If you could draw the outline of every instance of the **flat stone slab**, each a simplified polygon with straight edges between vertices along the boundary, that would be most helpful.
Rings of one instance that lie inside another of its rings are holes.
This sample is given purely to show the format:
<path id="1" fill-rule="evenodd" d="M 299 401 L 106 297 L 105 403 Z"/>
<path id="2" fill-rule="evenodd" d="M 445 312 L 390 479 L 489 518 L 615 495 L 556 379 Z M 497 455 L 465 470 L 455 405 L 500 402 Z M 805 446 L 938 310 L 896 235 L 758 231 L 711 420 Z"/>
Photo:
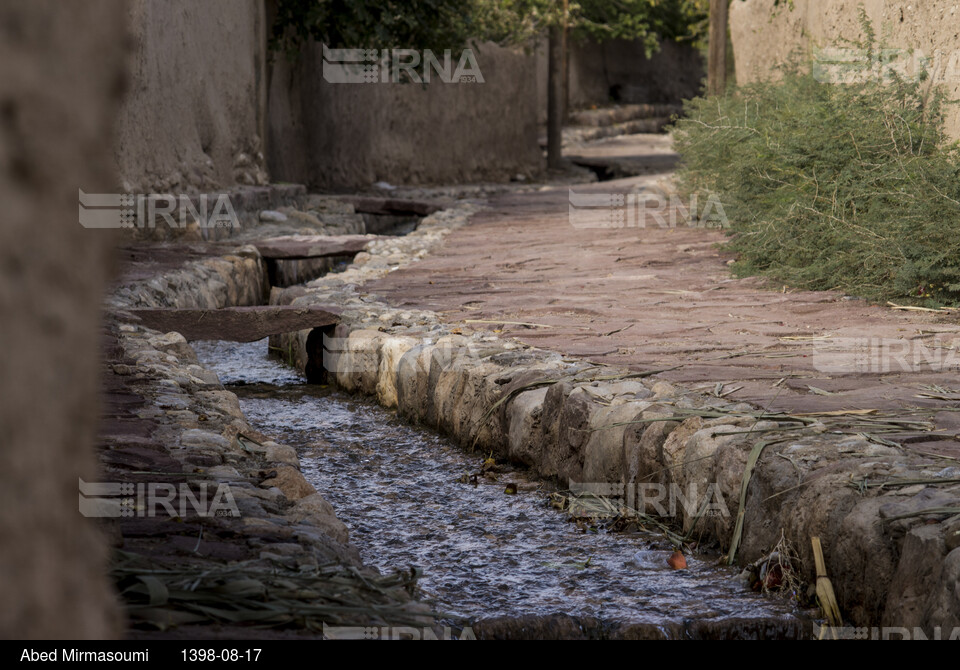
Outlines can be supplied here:
<path id="1" fill-rule="evenodd" d="M 356 212 L 377 215 L 404 215 L 427 216 L 439 210 L 441 206 L 434 204 L 420 201 L 359 196 L 342 196 L 338 199 L 353 205 Z"/>
<path id="2" fill-rule="evenodd" d="M 141 323 L 150 328 L 164 332 L 176 331 L 189 341 L 204 340 L 222 340 L 240 342 L 252 342 L 274 335 L 306 329 L 332 325 L 338 322 L 340 310 L 334 307 L 311 306 L 307 307 L 289 306 L 252 306 L 248 307 L 234 307 L 210 310 L 165 308 L 144 308 L 127 310 L 140 319 Z"/>
<path id="3" fill-rule="evenodd" d="M 380 238 L 374 235 L 356 235 L 322 236 L 287 236 L 256 240 L 249 242 L 257 248 L 263 258 L 271 260 L 287 260 L 319 258 L 341 256 L 352 256 L 364 250 L 367 244 Z"/>

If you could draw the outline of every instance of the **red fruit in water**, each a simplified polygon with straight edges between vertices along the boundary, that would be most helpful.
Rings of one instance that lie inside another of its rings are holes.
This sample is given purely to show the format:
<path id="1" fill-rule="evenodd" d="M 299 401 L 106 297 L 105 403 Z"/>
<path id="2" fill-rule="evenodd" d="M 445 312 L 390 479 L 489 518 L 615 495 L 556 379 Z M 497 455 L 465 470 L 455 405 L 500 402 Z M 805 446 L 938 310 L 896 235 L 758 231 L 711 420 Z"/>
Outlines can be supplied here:
<path id="1" fill-rule="evenodd" d="M 668 558 L 667 562 L 670 567 L 675 570 L 687 569 L 687 562 L 681 551 L 674 551 L 672 555 Z"/>
<path id="2" fill-rule="evenodd" d="M 783 569 L 780 564 L 776 564 L 768 570 L 765 576 L 763 584 L 764 588 L 771 590 L 781 587 L 783 583 Z"/>

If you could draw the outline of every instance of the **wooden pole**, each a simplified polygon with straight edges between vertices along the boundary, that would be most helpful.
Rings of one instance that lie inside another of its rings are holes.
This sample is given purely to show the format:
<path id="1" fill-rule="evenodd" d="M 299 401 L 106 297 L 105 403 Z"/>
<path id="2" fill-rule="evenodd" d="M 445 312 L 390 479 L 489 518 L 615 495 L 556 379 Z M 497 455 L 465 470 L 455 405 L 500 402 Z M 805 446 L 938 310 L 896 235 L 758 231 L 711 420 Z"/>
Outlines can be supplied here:
<path id="1" fill-rule="evenodd" d="M 563 102 L 563 122 L 567 123 L 569 119 L 570 87 L 570 34 L 568 22 L 569 10 L 569 0 L 564 0 L 563 5 L 563 38 L 561 46 L 561 50 L 563 55 L 563 94 L 562 98 Z"/>
<path id="2" fill-rule="evenodd" d="M 707 88 L 708 95 L 720 95 L 726 90 L 727 56 L 727 43 L 729 0 L 710 0 L 709 25 L 708 83 Z"/>
<path id="3" fill-rule="evenodd" d="M 562 168 L 562 128 L 563 106 L 563 87 L 562 83 L 563 69 L 562 38 L 563 28 L 557 24 L 549 27 L 548 66 L 548 78 L 547 143 L 548 167 L 552 169 Z"/>

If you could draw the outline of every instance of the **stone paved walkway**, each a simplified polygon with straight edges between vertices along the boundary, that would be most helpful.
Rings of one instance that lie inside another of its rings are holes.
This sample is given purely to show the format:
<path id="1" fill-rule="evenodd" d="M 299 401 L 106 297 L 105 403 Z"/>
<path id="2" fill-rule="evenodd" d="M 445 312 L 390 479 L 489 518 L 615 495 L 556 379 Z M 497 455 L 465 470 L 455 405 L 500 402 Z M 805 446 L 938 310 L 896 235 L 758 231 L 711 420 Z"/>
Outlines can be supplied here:
<path id="1" fill-rule="evenodd" d="M 488 209 L 448 237 L 443 249 L 364 288 L 399 306 L 435 310 L 448 322 L 499 331 L 530 344 L 603 363 L 643 370 L 675 367 L 661 377 L 769 408 L 793 413 L 866 410 L 935 424 L 933 433 L 910 429 L 893 437 L 919 450 L 960 457 L 960 350 L 960 313 L 940 314 L 898 311 L 832 292 L 798 291 L 752 279 L 734 279 L 727 268 L 732 257 L 716 247 L 725 237 L 718 231 L 685 227 L 663 228 L 656 225 L 615 229 L 583 229 L 570 224 L 568 188 L 561 187 L 530 193 L 507 193 L 493 198 Z M 655 184 L 656 175 L 573 187 L 574 192 L 621 193 Z M 662 145 L 651 142 L 652 164 L 664 164 Z"/>

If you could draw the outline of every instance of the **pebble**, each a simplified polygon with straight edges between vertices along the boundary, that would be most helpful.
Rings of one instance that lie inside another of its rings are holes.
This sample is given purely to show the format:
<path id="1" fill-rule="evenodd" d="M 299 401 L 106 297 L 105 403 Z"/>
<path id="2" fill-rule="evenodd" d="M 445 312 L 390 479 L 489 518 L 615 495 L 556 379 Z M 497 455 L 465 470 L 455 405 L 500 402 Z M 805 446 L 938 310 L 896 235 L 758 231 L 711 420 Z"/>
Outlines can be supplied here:
<path id="1" fill-rule="evenodd" d="M 273 210 L 264 210 L 260 212 L 259 218 L 261 222 L 280 223 L 288 221 L 288 217 L 283 213 Z"/>

